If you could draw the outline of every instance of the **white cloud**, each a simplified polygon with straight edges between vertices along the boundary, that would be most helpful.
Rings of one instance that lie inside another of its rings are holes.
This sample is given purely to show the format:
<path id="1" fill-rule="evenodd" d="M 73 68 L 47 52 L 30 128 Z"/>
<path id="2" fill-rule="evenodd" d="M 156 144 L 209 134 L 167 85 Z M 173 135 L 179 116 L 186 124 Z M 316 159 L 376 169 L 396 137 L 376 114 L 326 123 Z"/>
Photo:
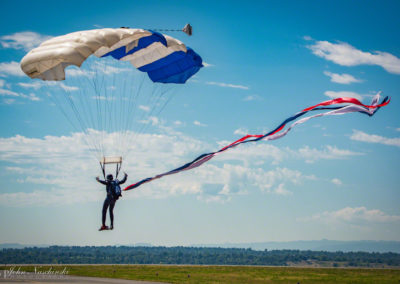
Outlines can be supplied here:
<path id="1" fill-rule="evenodd" d="M 345 84 L 358 83 L 363 81 L 358 79 L 349 74 L 339 74 L 326 71 L 324 71 L 324 74 L 329 77 L 331 78 L 331 82 L 333 82 L 341 84 Z"/>
<path id="2" fill-rule="evenodd" d="M 46 136 L 42 138 L 29 138 L 18 135 L 10 138 L 0 138 L 0 160 L 7 164 L 4 170 L 6 175 L 19 176 L 18 182 L 26 184 L 25 190 L 19 192 L 11 188 L 0 194 L 0 204 L 7 206 L 42 206 L 81 202 L 100 201 L 104 196 L 104 191 L 101 185 L 95 184 L 94 177 L 100 173 L 98 162 L 93 159 L 87 147 L 83 133 L 75 133 L 69 136 Z M 278 168 L 271 170 L 266 170 L 253 163 L 248 162 L 241 165 L 228 163 L 224 163 L 222 157 L 227 155 L 221 155 L 216 157 L 214 161 L 199 168 L 176 175 L 166 177 L 145 185 L 145 190 L 138 190 L 133 194 L 125 193 L 123 198 L 163 198 L 173 195 L 189 194 L 204 202 L 227 202 L 235 195 L 246 194 L 251 191 L 262 191 L 269 194 L 290 195 L 289 186 L 298 185 L 307 180 L 312 180 L 316 177 L 303 175 L 300 171 L 284 168 Z M 124 161 L 123 170 L 129 173 L 135 173 L 128 180 L 128 185 L 141 179 L 173 169 L 195 158 L 197 154 L 207 151 L 212 147 L 203 142 L 184 135 L 180 133 L 169 130 L 168 135 L 162 134 L 140 134 L 131 132 L 127 135 L 134 137 L 135 143 L 129 144 L 129 153 Z M 118 137 L 117 133 L 105 133 L 93 132 L 98 137 L 103 136 L 106 146 L 115 147 Z M 258 152 L 258 159 L 264 155 L 274 156 L 270 151 Z M 253 158 L 249 155 L 239 157 L 238 161 Z M 234 154 L 230 159 L 236 159 Z M 275 148 L 269 145 L 268 149 Z"/>
<path id="3" fill-rule="evenodd" d="M 20 97 L 21 95 L 19 93 L 6 89 L 0 89 L 0 96 L 7 96 Z"/>
<path id="4" fill-rule="evenodd" d="M 44 41 L 49 39 L 52 37 L 48 36 L 39 34 L 34 32 L 26 31 L 24 32 L 19 32 L 9 35 L 1 36 L 0 39 L 0 43 L 4 48 L 23 49 L 27 51 L 28 51 L 37 46 Z"/>
<path id="5" fill-rule="evenodd" d="M 306 35 L 307 36 L 303 36 L 303 39 L 307 41 L 310 41 L 314 39 L 310 36 Z"/>
<path id="6" fill-rule="evenodd" d="M 260 96 L 256 95 L 248 95 L 250 96 L 246 96 L 243 100 L 244 101 L 254 101 L 258 100 L 257 101 L 262 99 Z"/>
<path id="7" fill-rule="evenodd" d="M 333 178 L 331 181 L 332 183 L 338 186 L 341 186 L 342 184 L 341 180 L 337 178 Z"/>
<path id="8" fill-rule="evenodd" d="M 24 88 L 37 90 L 43 87 L 57 87 L 62 89 L 66 92 L 70 92 L 79 90 L 79 88 L 75 86 L 70 86 L 65 84 L 65 83 L 58 81 L 45 81 L 47 82 L 41 81 L 33 81 L 30 83 L 26 83 L 22 82 L 18 83 L 18 85 Z"/>
<path id="9" fill-rule="evenodd" d="M 363 155 L 363 153 L 355 152 L 348 150 L 344 149 L 340 149 L 335 146 L 326 145 L 323 149 L 320 150 L 306 146 L 296 151 L 292 151 L 293 154 L 298 156 L 304 159 L 308 163 L 312 163 L 318 160 L 323 159 L 343 159 L 354 156 Z"/>
<path id="10" fill-rule="evenodd" d="M 98 96 L 92 96 L 92 100 L 93 99 L 101 101 L 114 101 L 117 99 L 114 97 Z"/>
<path id="11" fill-rule="evenodd" d="M 93 64 L 93 70 L 96 70 L 96 72 L 100 72 L 106 75 L 117 74 L 124 72 L 130 72 L 134 70 L 133 68 L 125 68 L 112 66 L 105 63 L 104 62 L 100 63 L 99 61 L 95 61 Z M 89 74 L 91 74 L 90 72 Z"/>
<path id="12" fill-rule="evenodd" d="M 66 76 L 67 78 L 72 77 L 81 77 L 79 76 L 89 77 L 89 78 L 94 76 L 95 74 L 95 72 L 83 69 L 78 68 L 74 66 L 71 66 L 66 69 L 65 68 Z"/>
<path id="13" fill-rule="evenodd" d="M 291 195 L 292 193 L 292 192 L 285 189 L 285 185 L 282 183 L 278 185 L 278 186 L 273 192 L 278 195 L 285 195 L 283 196 Z"/>
<path id="14" fill-rule="evenodd" d="M 40 98 L 38 97 L 33 93 L 31 93 L 28 95 L 21 93 L 16 92 L 11 90 L 2 88 L 5 84 L 5 82 L 4 80 L 0 80 L 0 96 L 7 97 L 14 97 L 12 98 L 8 98 L 3 101 L 7 104 L 11 104 L 17 101 L 14 99 L 18 97 L 20 98 L 27 99 L 33 101 L 40 101 Z"/>
<path id="15" fill-rule="evenodd" d="M 3 101 L 5 104 L 9 104 L 9 105 L 14 103 L 17 101 L 15 99 L 7 98 L 8 99 L 4 99 Z"/>
<path id="16" fill-rule="evenodd" d="M 150 107 L 142 105 L 140 105 L 139 108 L 140 109 L 146 112 L 149 112 L 150 111 Z"/>
<path id="17" fill-rule="evenodd" d="M 65 91 L 69 92 L 70 91 L 75 91 L 79 90 L 79 88 L 75 86 L 70 86 L 66 85 L 62 82 L 57 82 L 57 85 Z"/>
<path id="18" fill-rule="evenodd" d="M 24 83 L 22 82 L 17 84 L 20 86 L 24 88 L 30 88 L 36 90 L 40 89 L 43 85 L 43 84 L 38 81 L 35 81 L 31 83 Z"/>
<path id="19" fill-rule="evenodd" d="M 239 135 L 244 136 L 248 134 L 248 130 L 243 128 L 238 128 L 240 129 L 236 129 L 234 132 L 235 135 Z"/>
<path id="20" fill-rule="evenodd" d="M 392 54 L 386 52 L 376 51 L 372 53 L 359 50 L 352 46 L 347 43 L 340 42 L 338 43 L 333 43 L 326 41 L 316 41 L 313 45 L 309 45 L 308 48 L 312 50 L 313 54 L 340 65 L 346 66 L 369 65 L 375 65 L 380 66 L 390 73 L 396 74 L 400 74 L 400 59 Z"/>
<path id="21" fill-rule="evenodd" d="M 216 82 L 206 82 L 206 84 L 211 85 L 215 85 L 221 87 L 235 88 L 239 89 L 248 90 L 249 88 L 249 87 L 241 85 L 230 84 L 226 83 Z"/>
<path id="22" fill-rule="evenodd" d="M 375 143 L 387 145 L 400 147 L 400 138 L 389 138 L 377 135 L 372 134 L 368 134 L 364 132 L 358 130 L 354 130 L 352 135 L 351 135 L 350 139 L 363 142 L 371 143 Z"/>
<path id="23" fill-rule="evenodd" d="M 333 91 L 326 91 L 324 94 L 330 98 L 333 99 L 343 97 L 348 97 L 355 98 L 361 101 L 365 95 L 362 95 L 354 92 L 346 91 L 337 91 L 339 92 Z"/>
<path id="24" fill-rule="evenodd" d="M 273 164 L 278 164 L 294 153 L 287 149 L 281 149 L 273 145 L 266 143 L 260 143 L 258 144 L 246 144 L 235 148 L 234 150 L 226 152 L 222 155 L 218 155 L 218 160 L 225 161 L 239 161 L 246 165 L 252 165 L 256 164 L 259 165 L 268 161 L 272 161 Z M 220 149 L 221 148 L 231 143 L 233 141 L 222 141 L 218 143 Z"/>
<path id="25" fill-rule="evenodd" d="M 320 221 L 326 223 L 346 223 L 350 224 L 355 223 L 361 224 L 370 223 L 385 223 L 400 222 L 400 216 L 396 215 L 388 215 L 378 209 L 374 209 L 368 210 L 365 206 L 352 208 L 353 207 L 346 207 L 342 209 L 335 211 L 326 211 L 322 213 L 316 214 L 304 220 L 311 221 Z"/>
<path id="26" fill-rule="evenodd" d="M 159 125 L 161 122 L 159 118 L 154 116 L 151 116 L 146 119 L 142 120 L 141 120 L 138 122 L 145 124 L 150 124 L 154 126 L 157 125 Z"/>
<path id="27" fill-rule="evenodd" d="M 1 76 L 5 77 L 9 75 L 14 76 L 25 76 L 24 72 L 21 70 L 20 65 L 18 62 L 13 61 L 11 62 L 4 62 L 0 63 L 0 76 Z"/>
<path id="28" fill-rule="evenodd" d="M 193 122 L 194 125 L 202 127 L 206 127 L 207 125 L 200 122 L 196 120 Z"/>

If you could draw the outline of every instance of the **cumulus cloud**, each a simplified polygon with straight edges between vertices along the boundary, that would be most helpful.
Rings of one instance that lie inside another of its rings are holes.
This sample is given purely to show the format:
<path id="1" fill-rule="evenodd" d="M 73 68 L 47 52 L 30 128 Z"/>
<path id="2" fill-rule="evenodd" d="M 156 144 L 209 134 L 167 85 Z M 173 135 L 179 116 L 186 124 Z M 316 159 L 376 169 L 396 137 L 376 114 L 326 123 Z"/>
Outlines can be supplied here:
<path id="1" fill-rule="evenodd" d="M 337 178 L 333 178 L 331 181 L 332 183 L 338 186 L 341 186 L 342 184 L 341 180 Z"/>
<path id="2" fill-rule="evenodd" d="M 206 127 L 207 125 L 196 120 L 193 122 L 194 125 L 202 127 Z"/>
<path id="3" fill-rule="evenodd" d="M 260 144 L 244 145 L 239 146 L 241 147 L 236 147 L 234 150 L 226 152 L 222 155 L 217 156 L 217 159 L 223 161 L 239 161 L 245 165 L 259 165 L 272 160 L 272 164 L 276 165 L 280 163 L 284 160 L 292 156 L 293 152 L 289 149 L 282 149 L 270 144 L 266 143 L 258 143 Z M 222 141 L 218 143 L 218 146 L 220 148 L 230 144 L 232 141 Z"/>
<path id="4" fill-rule="evenodd" d="M 234 132 L 235 135 L 240 135 L 242 136 L 247 135 L 248 131 L 249 130 L 242 128 L 238 128 L 240 129 L 236 129 Z"/>
<path id="5" fill-rule="evenodd" d="M 357 79 L 354 77 L 352 75 L 343 73 L 344 74 L 339 74 L 326 71 L 324 71 L 324 74 L 329 77 L 331 78 L 331 82 L 333 82 L 341 84 L 345 84 L 358 83 L 362 82 L 362 80 Z"/>
<path id="6" fill-rule="evenodd" d="M 10 138 L 0 138 L 0 161 L 6 162 L 4 169 L 5 175 L 18 176 L 18 182 L 29 185 L 24 191 L 16 191 L 12 189 L 4 189 L 0 195 L 0 204 L 7 206 L 41 206 L 80 202 L 99 201 L 104 198 L 102 187 L 96 184 L 93 178 L 100 173 L 97 162 L 89 152 L 85 135 L 81 133 L 74 133 L 68 136 L 46 136 L 42 138 L 30 138 L 18 135 Z M 235 195 L 247 194 L 251 191 L 261 191 L 266 193 L 285 196 L 290 195 L 294 191 L 290 187 L 301 184 L 316 177 L 304 175 L 299 171 L 281 167 L 270 170 L 265 170 L 256 163 L 224 163 L 224 154 L 215 158 L 214 162 L 184 173 L 163 178 L 152 183 L 146 184 L 146 190 L 138 191 L 133 195 L 126 194 L 123 198 L 165 198 L 172 195 L 189 194 L 204 202 L 228 202 Z M 134 172 L 135 179 L 129 178 L 128 183 L 136 182 L 140 179 L 173 169 L 194 158 L 194 153 L 203 153 L 212 147 L 204 142 L 187 136 L 181 133 L 169 130 L 167 134 L 140 134 L 131 132 L 127 134 L 135 137 L 135 143 L 129 145 L 123 169 L 129 173 Z M 102 133 L 92 130 L 95 135 L 102 136 L 105 148 L 117 146 L 118 133 Z M 274 156 L 273 150 L 258 152 L 258 159 L 263 156 Z M 238 161 L 252 158 L 252 151 L 245 157 L 238 155 Z M 270 149 L 275 148 L 269 145 L 265 145 Z M 236 159 L 234 154 L 230 159 Z"/>
<path id="7" fill-rule="evenodd" d="M 347 43 L 341 42 L 336 43 L 332 43 L 327 41 L 317 41 L 313 44 L 308 46 L 308 47 L 315 55 L 340 65 L 346 66 L 369 65 L 376 65 L 384 68 L 387 72 L 395 74 L 400 74 L 400 59 L 397 57 L 389 53 L 380 51 L 370 52 L 366 52 L 358 49 L 354 47 Z"/>
<path id="8" fill-rule="evenodd" d="M 37 90 L 41 88 L 42 86 L 43 88 L 43 84 L 42 83 L 38 81 L 35 81 L 31 83 L 24 83 L 22 82 L 18 83 L 18 85 L 24 88 Z"/>
<path id="9" fill-rule="evenodd" d="M 20 82 L 18 84 L 20 87 L 28 89 L 32 89 L 37 90 L 43 87 L 56 87 L 60 88 L 66 92 L 71 92 L 80 90 L 79 89 L 79 87 L 67 85 L 65 83 L 58 81 L 50 81 L 46 82 L 42 81 L 33 81 L 29 83 Z"/>
<path id="10" fill-rule="evenodd" d="M 352 135 L 350 137 L 351 140 L 360 141 L 362 142 L 373 143 L 400 147 L 400 138 L 389 138 L 377 135 L 372 134 L 368 134 L 362 131 L 356 130 L 354 130 Z"/>
<path id="11" fill-rule="evenodd" d="M 4 103 L 9 104 L 15 103 L 17 98 L 27 99 L 33 101 L 38 101 L 41 99 L 34 94 L 35 93 L 26 94 L 13 91 L 9 89 L 4 88 L 2 88 L 6 86 L 6 84 L 4 80 L 0 80 L 0 97 L 6 97 L 4 101 Z"/>
<path id="12" fill-rule="evenodd" d="M 343 223 L 352 224 L 356 223 L 360 224 L 371 223 L 387 223 L 400 222 L 400 216 L 396 215 L 391 215 L 385 214 L 382 210 L 374 209 L 368 210 L 365 206 L 352 208 L 353 207 L 346 207 L 342 209 L 335 211 L 324 211 L 326 212 L 316 214 L 308 218 L 303 219 L 309 221 L 320 221 L 326 223 Z"/>
<path id="13" fill-rule="evenodd" d="M 282 183 L 278 185 L 278 186 L 273 192 L 278 195 L 291 195 L 292 193 L 293 192 L 289 191 L 286 189 L 284 184 Z"/>
<path id="14" fill-rule="evenodd" d="M 85 69 L 78 68 L 74 66 L 70 66 L 65 70 L 67 79 L 68 78 L 71 77 L 81 77 L 79 76 L 89 77 L 89 78 L 94 76 L 95 74 L 95 72 L 94 71 L 90 71 Z"/>
<path id="15" fill-rule="evenodd" d="M 4 48 L 21 49 L 28 51 L 37 46 L 44 41 L 50 39 L 51 37 L 46 35 L 42 35 L 38 33 L 29 31 L 25 31 L 23 32 L 19 32 L 9 35 L 1 36 L 0 39 L 0 43 Z"/>
<path id="16" fill-rule="evenodd" d="M 323 159 L 345 159 L 350 157 L 355 156 L 363 155 L 363 153 L 355 152 L 348 150 L 344 149 L 340 149 L 335 146 L 328 145 L 320 149 L 311 148 L 307 146 L 306 146 L 298 150 L 293 152 L 295 156 L 296 155 L 304 159 L 308 163 L 312 163 L 318 160 Z"/>
<path id="17" fill-rule="evenodd" d="M 20 64 L 17 62 L 14 61 L 10 62 L 4 62 L 0 63 L 0 76 L 5 77 L 10 76 L 8 75 L 15 76 L 21 76 L 19 77 L 25 76 L 25 75 L 22 70 L 21 71 Z"/>
<path id="18" fill-rule="evenodd" d="M 247 90 L 249 89 L 249 87 L 242 85 L 231 84 L 227 83 L 217 82 L 206 82 L 206 84 L 211 85 L 219 86 L 220 87 L 224 87 L 240 89 Z"/>
<path id="19" fill-rule="evenodd" d="M 99 72 L 105 75 L 119 74 L 120 73 L 127 72 L 131 72 L 135 69 L 131 68 L 125 67 L 118 67 L 110 65 L 109 65 L 104 62 L 95 61 L 93 64 L 92 69 L 96 71 L 95 72 Z M 90 72 L 94 72 L 95 71 L 88 71 Z M 88 73 L 91 74 L 93 73 Z"/>
<path id="20" fill-rule="evenodd" d="M 151 116 L 146 119 L 141 120 L 138 122 L 145 124 L 149 124 L 154 126 L 156 125 L 160 125 L 161 122 L 159 118 L 154 116 Z"/>
<path id="21" fill-rule="evenodd" d="M 333 91 L 326 91 L 324 94 L 328 97 L 332 99 L 343 97 L 348 97 L 355 98 L 361 101 L 365 95 L 362 95 L 354 92 L 346 91 L 337 91 L 339 92 Z"/>
<path id="22" fill-rule="evenodd" d="M 149 106 L 139 105 L 139 109 L 144 110 L 142 111 L 149 112 L 150 111 L 150 107 Z"/>
<path id="23" fill-rule="evenodd" d="M 250 96 L 246 96 L 243 100 L 244 101 L 257 101 L 262 99 L 260 96 L 256 95 L 248 95 Z"/>
<path id="24" fill-rule="evenodd" d="M 207 63 L 203 61 L 202 63 L 204 67 L 212 67 L 215 65 Z"/>

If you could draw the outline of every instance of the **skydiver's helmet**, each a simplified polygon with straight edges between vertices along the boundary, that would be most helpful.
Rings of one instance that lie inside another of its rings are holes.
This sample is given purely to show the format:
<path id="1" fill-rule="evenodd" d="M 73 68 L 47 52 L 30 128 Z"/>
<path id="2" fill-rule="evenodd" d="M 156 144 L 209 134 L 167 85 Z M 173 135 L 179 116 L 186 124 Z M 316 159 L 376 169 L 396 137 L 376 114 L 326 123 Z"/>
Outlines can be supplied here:
<path id="1" fill-rule="evenodd" d="M 114 180 L 113 179 L 113 175 L 112 174 L 108 174 L 107 176 L 107 180 L 110 181 Z"/>

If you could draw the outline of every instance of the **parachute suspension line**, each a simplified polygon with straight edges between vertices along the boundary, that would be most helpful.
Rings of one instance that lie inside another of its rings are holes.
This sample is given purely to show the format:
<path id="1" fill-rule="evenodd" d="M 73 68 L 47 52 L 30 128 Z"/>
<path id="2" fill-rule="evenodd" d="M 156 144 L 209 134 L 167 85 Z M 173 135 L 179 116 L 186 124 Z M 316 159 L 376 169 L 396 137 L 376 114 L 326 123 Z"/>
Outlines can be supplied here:
<path id="1" fill-rule="evenodd" d="M 131 143 L 129 143 L 133 140 L 134 134 L 131 130 L 136 119 L 137 112 L 133 110 L 135 110 L 138 106 L 140 94 L 142 94 L 142 90 L 145 79 L 144 75 L 137 77 L 141 77 L 140 82 L 127 85 L 129 89 L 127 92 L 128 96 L 128 101 L 124 110 L 128 114 L 122 118 L 125 118 L 122 125 L 124 125 L 123 130 L 123 135 L 121 141 L 123 144 L 123 156 L 125 156 L 127 149 Z M 138 130 L 134 130 L 135 133 Z M 132 112 L 134 114 L 131 116 Z"/>
<path id="2" fill-rule="evenodd" d="M 53 102 L 58 108 L 59 109 L 70 124 L 72 126 L 76 133 L 78 133 L 82 130 L 79 130 L 79 129 L 67 114 L 65 110 L 61 105 L 62 105 L 55 94 L 50 94 L 50 98 Z M 83 140 L 87 147 L 88 147 L 89 151 L 93 151 L 91 150 L 91 146 L 85 135 L 83 135 Z"/>
<path id="3" fill-rule="evenodd" d="M 102 84 L 101 79 L 105 79 L 101 77 L 99 69 L 101 68 L 94 68 L 95 72 L 95 75 L 92 80 L 94 89 L 96 103 L 97 109 L 97 115 L 99 123 L 98 128 L 100 132 L 101 138 L 99 142 L 101 145 L 101 157 L 104 157 L 105 154 L 104 143 L 105 119 L 104 115 L 103 106 L 101 103 L 101 96 Z M 102 63 L 97 63 L 100 64 Z"/>
<path id="4" fill-rule="evenodd" d="M 79 114 L 79 112 L 76 107 L 73 101 L 72 95 L 68 89 L 64 88 L 63 87 L 62 96 L 66 102 L 70 105 L 70 108 L 75 116 L 76 120 L 78 123 L 79 127 L 76 126 L 69 116 L 66 111 L 62 106 L 63 105 L 58 98 L 58 95 L 52 95 L 51 97 L 53 101 L 58 107 L 59 108 L 75 130 L 78 134 L 81 131 L 83 135 L 83 140 L 86 145 L 91 152 L 93 152 L 93 148 L 96 152 L 97 150 L 97 145 L 87 137 L 89 137 L 88 133 L 85 128 L 85 124 L 86 125 Z"/>
<path id="5" fill-rule="evenodd" d="M 122 117 L 121 122 L 123 126 L 121 140 L 122 147 L 121 148 L 123 157 L 128 150 L 127 149 L 131 144 L 133 135 L 132 131 L 137 131 L 132 129 L 131 127 L 136 119 L 137 111 L 135 111 L 137 108 L 138 99 L 141 92 L 141 89 L 144 81 L 142 76 L 142 80 L 137 84 L 135 82 L 131 84 L 124 84 L 125 94 L 127 94 L 127 101 L 125 106 L 123 109 L 126 115 Z M 128 88 L 128 90 L 125 89 Z"/>
<path id="6" fill-rule="evenodd" d="M 133 83 L 129 84 L 128 78 L 134 81 L 135 77 L 134 74 L 130 74 L 130 76 L 124 76 L 123 78 L 122 91 L 120 96 L 120 108 L 121 110 L 119 114 L 119 122 L 118 120 L 119 126 L 119 149 L 121 152 L 122 156 L 124 156 L 123 154 L 125 147 L 127 147 L 128 143 L 126 135 L 128 131 L 127 125 L 124 120 L 134 119 L 135 118 L 130 116 L 133 109 L 132 101 L 135 102 L 135 98 L 138 93 L 132 93 L 132 85 Z"/>
<path id="7" fill-rule="evenodd" d="M 86 129 L 87 132 L 96 130 L 96 126 L 91 102 L 93 101 L 93 97 L 90 96 L 90 89 L 85 90 L 80 88 L 80 90 L 79 88 L 80 93 L 78 97 L 80 101 L 79 105 L 81 106 L 81 110 L 79 112 L 86 117 L 84 119 L 87 123 L 87 127 L 91 129 Z M 94 135 L 89 133 L 87 136 L 89 140 L 92 140 L 92 143 L 95 144 L 95 148 L 97 149 L 97 154 L 96 156 L 100 154 L 100 150 L 101 146 L 99 143 L 98 139 L 95 138 Z M 83 86 L 90 86 L 90 84 L 87 85 L 83 83 L 81 78 L 79 77 L 77 78 L 78 82 L 78 85 L 83 88 Z M 85 75 L 84 79 L 85 81 L 89 81 L 87 77 Z"/>
<path id="8" fill-rule="evenodd" d="M 156 115 L 157 116 L 159 116 L 164 109 L 169 103 L 172 99 L 173 97 L 171 94 L 166 100 L 165 102 L 160 109 Z M 169 93 L 172 92 L 173 87 L 170 87 L 170 88 L 164 91 L 162 95 L 164 96 Z"/>

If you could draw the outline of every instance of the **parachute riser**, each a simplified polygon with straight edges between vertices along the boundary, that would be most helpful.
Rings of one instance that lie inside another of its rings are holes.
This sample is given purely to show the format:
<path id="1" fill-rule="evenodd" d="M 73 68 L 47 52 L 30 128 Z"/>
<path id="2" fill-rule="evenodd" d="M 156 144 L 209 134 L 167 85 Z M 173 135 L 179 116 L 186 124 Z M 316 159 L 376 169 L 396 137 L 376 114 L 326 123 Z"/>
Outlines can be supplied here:
<path id="1" fill-rule="evenodd" d="M 108 164 L 116 164 L 115 180 L 116 179 L 117 179 L 122 166 L 122 157 L 104 157 L 99 161 L 103 176 L 105 180 L 106 178 L 106 172 L 105 165 Z"/>

